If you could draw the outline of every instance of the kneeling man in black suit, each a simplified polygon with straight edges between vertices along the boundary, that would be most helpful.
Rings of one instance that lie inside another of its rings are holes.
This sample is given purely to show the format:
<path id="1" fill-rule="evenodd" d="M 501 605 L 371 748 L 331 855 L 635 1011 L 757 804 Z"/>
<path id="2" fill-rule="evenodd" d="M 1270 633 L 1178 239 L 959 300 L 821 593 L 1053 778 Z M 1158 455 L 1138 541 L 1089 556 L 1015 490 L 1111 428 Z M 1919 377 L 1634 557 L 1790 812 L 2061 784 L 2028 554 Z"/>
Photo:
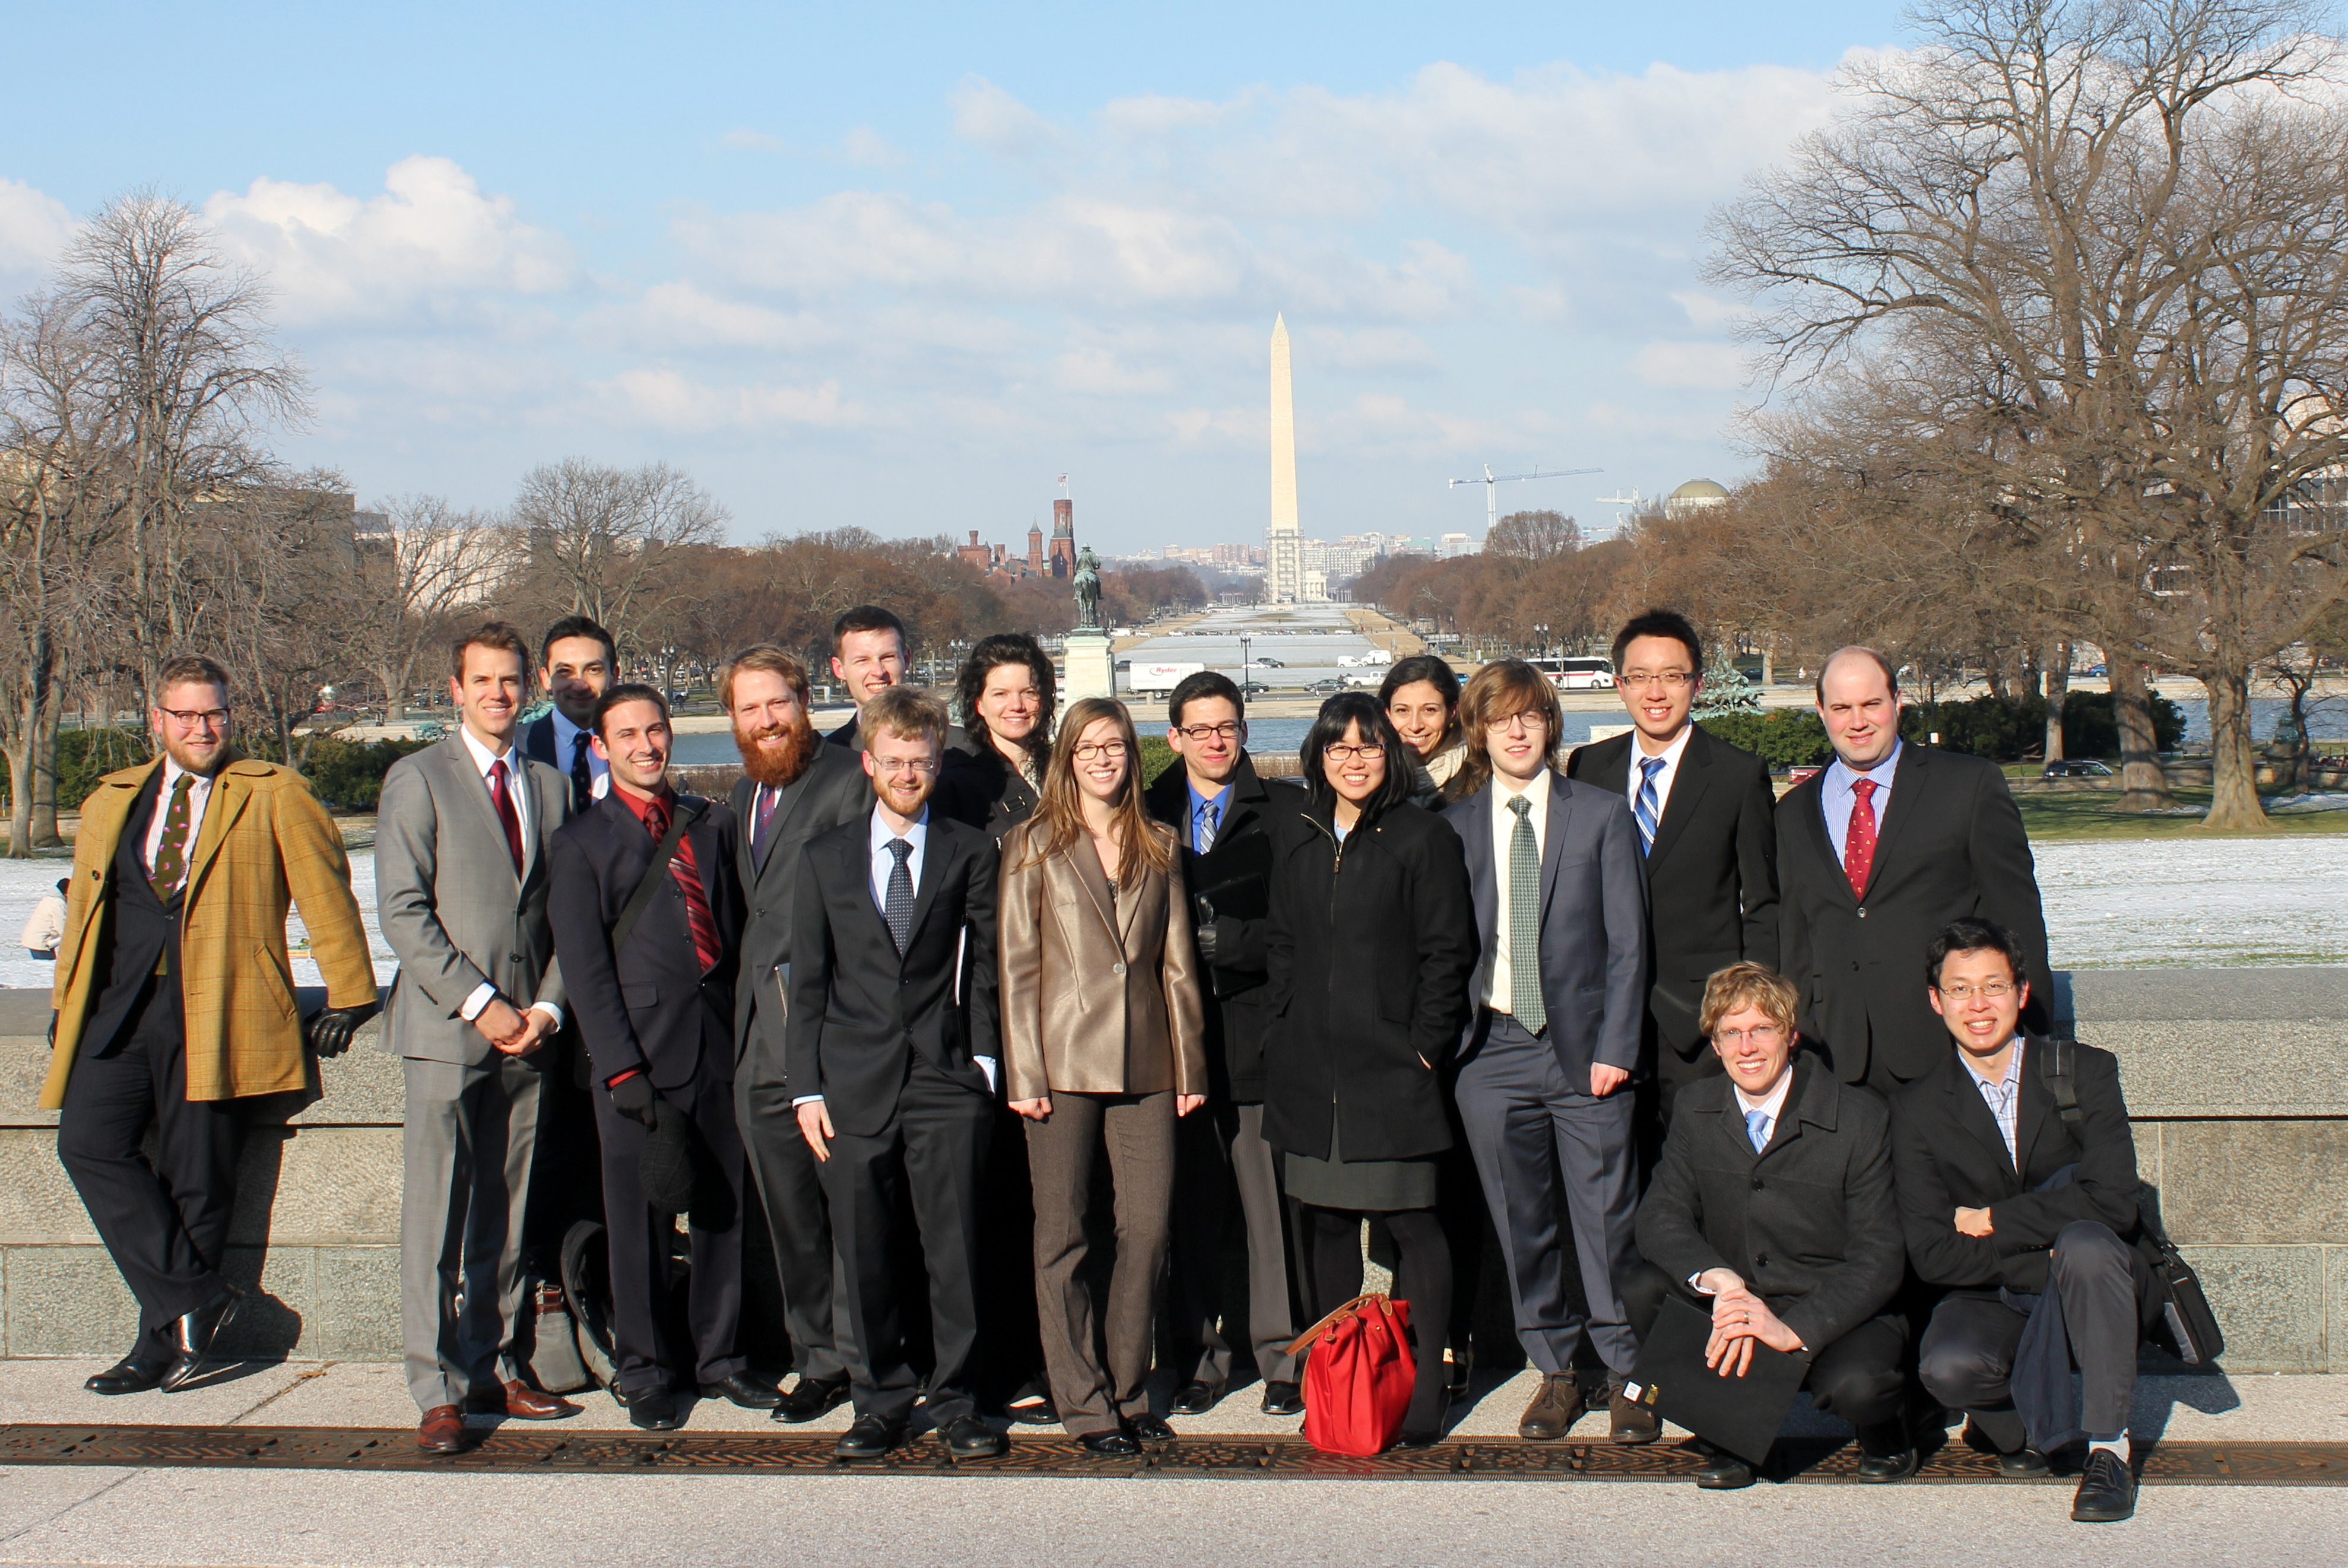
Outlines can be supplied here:
<path id="1" fill-rule="evenodd" d="M 995 960 L 998 852 L 990 836 L 930 810 L 949 724 L 945 707 L 925 692 L 898 685 L 869 697 L 858 720 L 863 761 L 877 797 L 871 811 L 808 841 L 796 885 L 786 1067 L 799 1127 L 819 1162 L 847 1284 L 847 1314 L 864 1362 L 851 1368 L 856 1420 L 836 1448 L 840 1459 L 879 1459 L 903 1441 L 916 1398 L 917 1378 L 907 1359 L 890 1252 L 899 1191 L 908 1188 L 926 1263 L 933 1352 L 924 1408 L 956 1460 L 1001 1454 L 1004 1439 L 978 1417 L 967 1377 L 976 1339 L 977 1205 L 994 1105 L 999 1058 Z"/>
<path id="2" fill-rule="evenodd" d="M 1713 1362 L 1724 1375 L 1744 1376 L 1756 1342 L 1808 1361 L 1805 1383 L 1816 1408 L 1847 1418 L 1859 1431 L 1861 1481 L 1897 1481 L 1915 1473 L 1919 1461 L 1901 1412 L 1907 1328 L 1888 1308 L 1903 1278 L 1903 1255 L 1889 1144 L 1889 1116 L 1879 1097 L 1841 1083 L 1817 1056 L 1797 1052 L 1795 986 L 1759 965 L 1740 962 L 1710 976 L 1699 1019 L 1725 1071 L 1681 1090 L 1654 1180 L 1636 1218 L 1642 1264 L 1623 1288 L 1633 1330 L 1645 1337 L 1668 1292 L 1707 1305 L 1714 1321 Z M 1698 1475 L 1699 1487 L 1726 1490 L 1753 1484 L 1753 1470 L 1737 1457 L 1716 1449 Z"/>
<path id="3" fill-rule="evenodd" d="M 1970 917 L 1948 923 L 1927 951 L 1927 993 L 1957 1045 L 1935 1068 L 1903 1088 L 1893 1101 L 1895 1165 L 1907 1244 L 1920 1279 L 1947 1290 L 1921 1341 L 1921 1378 L 1941 1403 L 1962 1410 L 1999 1452 L 2007 1477 L 2044 1475 L 2044 1451 L 2085 1437 L 2091 1444 L 2075 1500 L 2074 1520 L 2109 1522 L 2131 1517 L 2136 1495 L 2127 1439 L 2143 1306 L 2150 1299 L 2151 1268 L 2137 1253 L 2138 1172 L 2115 1056 L 2095 1047 L 2021 1035 L 2018 1023 L 2029 999 L 2026 948 L 2009 931 Z"/>

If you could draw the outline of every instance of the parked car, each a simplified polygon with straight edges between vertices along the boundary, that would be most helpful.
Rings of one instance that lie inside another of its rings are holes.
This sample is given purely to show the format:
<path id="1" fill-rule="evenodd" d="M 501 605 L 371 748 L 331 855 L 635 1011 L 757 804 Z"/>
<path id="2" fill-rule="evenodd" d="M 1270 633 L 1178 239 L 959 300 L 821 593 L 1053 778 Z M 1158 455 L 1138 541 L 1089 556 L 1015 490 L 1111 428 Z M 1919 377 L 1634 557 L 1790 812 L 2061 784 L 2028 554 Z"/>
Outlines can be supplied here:
<path id="1" fill-rule="evenodd" d="M 1243 694 L 1247 696 L 1253 696 L 1270 693 L 1273 688 L 1266 683 L 1252 681 L 1245 683 L 1242 688 Z"/>
<path id="2" fill-rule="evenodd" d="M 1309 693 L 1319 695 L 1329 695 L 1350 689 L 1347 681 L 1335 677 L 1326 677 L 1308 685 L 1305 689 Z"/>
<path id="3" fill-rule="evenodd" d="M 1283 661 L 1276 658 L 1266 656 L 1259 656 L 1252 660 L 1253 664 L 1259 666 L 1272 668 L 1282 668 L 1285 667 Z"/>
<path id="4" fill-rule="evenodd" d="M 2056 759 L 2046 764 L 2042 774 L 2043 779 L 2052 779 L 2075 778 L 2112 777 L 2113 769 L 2102 761 L 2091 759 Z"/>
<path id="5" fill-rule="evenodd" d="M 2087 677 L 2096 678 L 2107 678 L 2108 673 L 2106 665 L 2098 664 L 2088 667 L 2080 673 Z"/>

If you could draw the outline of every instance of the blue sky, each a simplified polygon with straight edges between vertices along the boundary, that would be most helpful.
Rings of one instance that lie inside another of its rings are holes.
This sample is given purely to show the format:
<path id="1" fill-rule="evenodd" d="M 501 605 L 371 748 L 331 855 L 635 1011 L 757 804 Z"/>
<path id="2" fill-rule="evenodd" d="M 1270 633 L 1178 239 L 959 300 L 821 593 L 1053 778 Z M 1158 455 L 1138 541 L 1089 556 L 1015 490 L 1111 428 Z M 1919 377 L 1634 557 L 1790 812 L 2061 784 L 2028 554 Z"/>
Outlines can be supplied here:
<path id="1" fill-rule="evenodd" d="M 273 276 L 283 330 L 318 383 L 317 417 L 283 449 L 344 469 L 366 498 L 418 490 L 494 507 L 530 465 L 572 454 L 683 466 L 727 502 L 740 539 L 840 525 L 1013 541 L 1070 472 L 1081 532 L 1110 551 L 1259 536 L 1265 513 L 1265 339 L 1279 311 L 1295 336 L 1302 504 L 1307 533 L 1481 529 L 1481 497 L 1442 483 L 1476 467 L 1602 466 L 1603 475 L 1517 487 L 1505 501 L 1607 516 L 1596 495 L 1738 473 L 1729 425 L 1746 390 L 1729 335 L 1736 307 L 1697 282 L 1705 211 L 1834 109 L 1830 73 L 1847 52 L 1897 44 L 1890 5 L 1433 6 L 1180 5 L 1177 6 L 114 6 L 104 12 L 105 88 L 65 71 L 11 80 L 10 133 L 0 144 L 0 290 L 30 288 L 77 216 L 139 184 L 168 188 L 204 211 L 231 253 Z M 50 6 L 12 24 L 18 58 L 90 58 L 92 13 Z"/>

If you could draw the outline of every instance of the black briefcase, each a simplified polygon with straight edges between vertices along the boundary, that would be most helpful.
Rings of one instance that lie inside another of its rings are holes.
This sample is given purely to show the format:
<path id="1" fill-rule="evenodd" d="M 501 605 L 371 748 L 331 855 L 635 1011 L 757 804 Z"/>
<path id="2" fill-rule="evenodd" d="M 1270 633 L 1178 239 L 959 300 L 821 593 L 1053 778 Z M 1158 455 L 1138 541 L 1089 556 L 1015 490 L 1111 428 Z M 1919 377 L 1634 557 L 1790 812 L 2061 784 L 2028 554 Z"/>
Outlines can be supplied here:
<path id="1" fill-rule="evenodd" d="M 1675 1295 L 1667 1295 L 1641 1346 L 1636 1364 L 1624 1389 L 1627 1398 L 1753 1465 L 1763 1463 L 1807 1375 L 1807 1365 L 1797 1357 L 1755 1342 L 1751 1363 L 1743 1377 L 1725 1377 L 1704 1362 L 1712 1325 L 1708 1313 Z"/>

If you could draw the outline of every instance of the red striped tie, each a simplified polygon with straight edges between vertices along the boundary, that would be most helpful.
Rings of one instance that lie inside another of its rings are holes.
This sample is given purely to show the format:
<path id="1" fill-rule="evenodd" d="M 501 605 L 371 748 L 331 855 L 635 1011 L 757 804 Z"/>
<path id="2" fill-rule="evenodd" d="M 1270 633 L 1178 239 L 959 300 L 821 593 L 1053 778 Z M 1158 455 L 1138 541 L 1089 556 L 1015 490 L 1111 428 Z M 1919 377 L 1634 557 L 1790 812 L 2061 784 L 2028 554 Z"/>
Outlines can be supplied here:
<path id="1" fill-rule="evenodd" d="M 723 952 L 714 916 L 700 878 L 688 830 L 680 839 L 669 868 L 685 899 L 691 938 L 704 975 L 716 967 Z M 656 840 L 665 838 L 670 825 L 670 809 L 665 801 L 654 800 L 646 810 L 646 825 Z"/>
<path id="2" fill-rule="evenodd" d="M 506 761 L 500 759 L 493 762 L 489 777 L 489 788 L 517 875 L 522 872 L 525 861 L 525 852 L 518 814 L 508 783 Z"/>
<path id="3" fill-rule="evenodd" d="M 1874 780 L 1861 779 L 1852 784 L 1855 803 L 1849 816 L 1846 838 L 1844 866 L 1854 897 L 1864 899 L 1877 842 L 1878 822 L 1870 798 L 1879 786 Z"/>

